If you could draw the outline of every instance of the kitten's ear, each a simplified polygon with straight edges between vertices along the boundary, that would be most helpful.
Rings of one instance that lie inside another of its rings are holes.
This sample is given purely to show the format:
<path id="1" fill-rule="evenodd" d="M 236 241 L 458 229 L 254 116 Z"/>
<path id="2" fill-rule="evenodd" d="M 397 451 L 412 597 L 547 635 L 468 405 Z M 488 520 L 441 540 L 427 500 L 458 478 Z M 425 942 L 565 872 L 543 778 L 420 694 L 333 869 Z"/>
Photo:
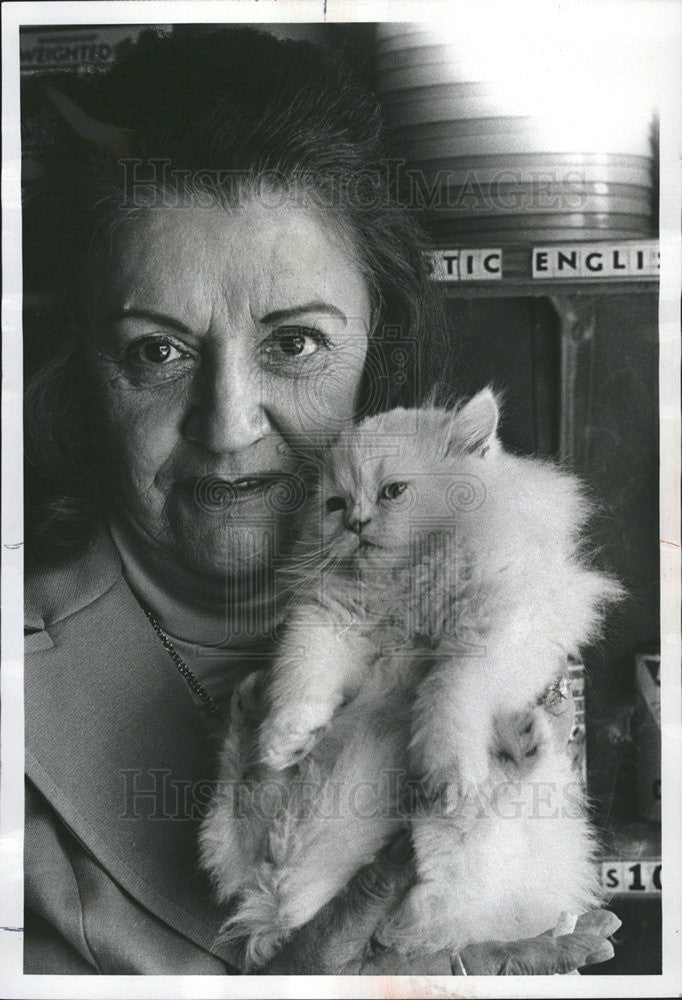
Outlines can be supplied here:
<path id="1" fill-rule="evenodd" d="M 477 394 L 457 412 L 451 425 L 451 441 L 448 451 L 456 449 L 461 452 L 480 455 L 482 457 L 489 453 L 494 454 L 500 447 L 496 432 L 499 418 L 499 405 L 491 388 L 486 388 Z"/>

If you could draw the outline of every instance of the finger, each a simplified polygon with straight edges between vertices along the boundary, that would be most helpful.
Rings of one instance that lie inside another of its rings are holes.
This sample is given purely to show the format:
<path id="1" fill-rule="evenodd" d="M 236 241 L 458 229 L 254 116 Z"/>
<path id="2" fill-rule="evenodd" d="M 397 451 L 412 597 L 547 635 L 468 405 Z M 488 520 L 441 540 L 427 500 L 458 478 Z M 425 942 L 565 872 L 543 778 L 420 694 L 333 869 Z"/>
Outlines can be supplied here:
<path id="1" fill-rule="evenodd" d="M 565 711 L 559 714 L 555 714 L 545 711 L 545 718 L 548 724 L 550 735 L 556 751 L 565 752 L 573 731 L 575 717 L 574 702 L 570 700 Z"/>
<path id="2" fill-rule="evenodd" d="M 468 946 L 459 953 L 468 975 L 543 975 L 566 974 L 586 965 L 596 964 L 613 957 L 613 949 L 610 943 L 600 936 L 586 933 L 574 933 L 554 938 L 545 934 L 535 938 L 509 942 L 490 941 Z"/>
<path id="3" fill-rule="evenodd" d="M 386 948 L 373 953 L 363 960 L 360 971 L 364 975 L 399 975 L 452 976 L 452 964 L 449 952 L 443 951 L 428 955 L 416 954 L 405 955 L 390 948 Z"/>
<path id="4" fill-rule="evenodd" d="M 579 916 L 576 924 L 575 931 L 593 934 L 606 938 L 611 936 L 619 929 L 622 924 L 621 920 L 613 912 L 606 910 L 593 910 Z"/>
<path id="5" fill-rule="evenodd" d="M 566 747 L 573 729 L 575 718 L 575 704 L 569 681 L 564 678 L 550 687 L 541 708 L 545 714 L 545 718 L 549 724 L 555 747 L 561 751 Z"/>
<path id="6" fill-rule="evenodd" d="M 363 868 L 338 895 L 319 911 L 314 918 L 297 931 L 274 959 L 261 972 L 268 974 L 329 974 L 359 970 L 364 956 L 370 951 L 369 942 L 380 923 L 396 909 L 415 877 L 412 847 L 409 833 L 404 831 L 368 865 Z"/>
<path id="7" fill-rule="evenodd" d="M 614 957 L 614 949 L 610 942 L 597 934 L 576 932 L 555 939 L 557 946 L 557 973 L 567 973 L 588 965 L 594 965 L 610 959 Z"/>
<path id="8" fill-rule="evenodd" d="M 488 975 L 521 974 L 511 972 L 506 974 L 502 971 L 512 952 L 516 952 L 520 945 L 524 945 L 528 942 L 512 942 L 489 941 L 469 945 L 460 950 L 459 958 L 463 967 L 468 975 Z"/>
<path id="9" fill-rule="evenodd" d="M 577 917 L 575 925 L 572 929 L 577 933 L 585 933 L 592 934 L 606 938 L 615 933 L 622 926 L 622 921 L 612 912 L 607 910 L 595 909 L 582 914 Z M 538 937 L 558 937 L 555 927 L 544 932 Z"/>

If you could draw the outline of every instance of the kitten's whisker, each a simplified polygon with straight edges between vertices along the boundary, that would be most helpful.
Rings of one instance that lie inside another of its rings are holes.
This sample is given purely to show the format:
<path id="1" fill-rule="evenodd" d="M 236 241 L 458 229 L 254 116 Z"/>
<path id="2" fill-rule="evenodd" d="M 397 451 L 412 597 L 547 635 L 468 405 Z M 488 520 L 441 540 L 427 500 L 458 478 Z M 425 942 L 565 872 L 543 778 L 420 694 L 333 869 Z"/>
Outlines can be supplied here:
<path id="1" fill-rule="evenodd" d="M 319 582 L 322 575 L 334 566 L 334 557 L 331 542 L 320 548 L 311 547 L 307 550 L 302 549 L 294 553 L 290 563 L 280 574 L 281 591 L 297 598 L 311 589 L 315 583 Z"/>

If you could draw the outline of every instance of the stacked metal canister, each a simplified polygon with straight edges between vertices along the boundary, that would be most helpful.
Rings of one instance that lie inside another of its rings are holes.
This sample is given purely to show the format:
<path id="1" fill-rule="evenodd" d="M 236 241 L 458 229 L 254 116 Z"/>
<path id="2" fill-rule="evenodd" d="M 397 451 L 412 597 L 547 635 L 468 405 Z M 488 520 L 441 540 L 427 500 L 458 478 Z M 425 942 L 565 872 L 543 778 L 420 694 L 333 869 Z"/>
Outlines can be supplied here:
<path id="1" fill-rule="evenodd" d="M 455 241 L 472 245 L 518 242 L 544 243 L 571 240 L 617 240 L 654 236 L 654 117 L 646 96 L 633 90 L 633 96 L 606 82 L 623 76 L 623 67 L 608 65 L 608 45 L 596 52 L 583 38 L 579 51 L 562 42 L 558 48 L 529 39 L 524 48 L 522 34 L 509 39 L 509 49 L 516 45 L 515 58 L 507 57 L 499 32 L 452 31 L 449 36 L 431 27 L 403 22 L 378 24 L 375 59 L 376 84 L 396 153 L 405 160 L 401 167 L 403 196 L 419 210 L 435 245 Z M 625 49 L 612 49 L 610 60 L 623 63 Z"/>

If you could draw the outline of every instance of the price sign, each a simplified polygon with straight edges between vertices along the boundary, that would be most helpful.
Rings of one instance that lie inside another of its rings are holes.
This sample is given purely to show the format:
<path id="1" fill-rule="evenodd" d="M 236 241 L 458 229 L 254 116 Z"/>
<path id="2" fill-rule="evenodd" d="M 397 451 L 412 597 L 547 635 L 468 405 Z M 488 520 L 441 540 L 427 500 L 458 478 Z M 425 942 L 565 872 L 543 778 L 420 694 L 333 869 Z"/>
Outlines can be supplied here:
<path id="1" fill-rule="evenodd" d="M 638 860 L 638 861 L 607 860 L 601 862 L 601 884 L 604 889 L 612 894 L 645 895 L 656 895 L 661 893 L 661 862 L 657 861 Z"/>

